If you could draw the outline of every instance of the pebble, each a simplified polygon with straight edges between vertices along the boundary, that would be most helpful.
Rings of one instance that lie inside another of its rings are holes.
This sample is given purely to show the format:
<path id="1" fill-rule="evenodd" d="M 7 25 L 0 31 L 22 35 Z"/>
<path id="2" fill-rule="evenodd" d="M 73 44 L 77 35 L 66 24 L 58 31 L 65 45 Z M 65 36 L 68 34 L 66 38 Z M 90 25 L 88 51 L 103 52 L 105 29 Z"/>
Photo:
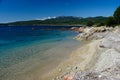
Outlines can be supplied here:
<path id="1" fill-rule="evenodd" d="M 76 70 L 78 67 L 75 67 Z"/>
<path id="2" fill-rule="evenodd" d="M 97 77 L 101 78 L 103 76 L 100 75 Z"/>
<path id="3" fill-rule="evenodd" d="M 61 72 L 62 70 L 60 67 L 58 71 Z"/>
<path id="4" fill-rule="evenodd" d="M 77 70 L 79 68 L 76 66 L 72 68 L 74 69 L 72 70 Z"/>

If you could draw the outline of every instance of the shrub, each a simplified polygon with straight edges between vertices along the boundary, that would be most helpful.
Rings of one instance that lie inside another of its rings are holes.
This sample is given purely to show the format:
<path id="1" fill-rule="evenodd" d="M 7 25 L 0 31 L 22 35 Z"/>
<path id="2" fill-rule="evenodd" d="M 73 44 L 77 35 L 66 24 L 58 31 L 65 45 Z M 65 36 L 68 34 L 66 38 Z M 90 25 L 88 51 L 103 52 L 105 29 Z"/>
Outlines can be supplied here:
<path id="1" fill-rule="evenodd" d="M 87 26 L 91 26 L 95 24 L 94 23 L 93 21 L 88 21 L 87 24 Z"/>
<path id="2" fill-rule="evenodd" d="M 120 25 L 120 6 L 119 6 L 114 13 L 114 15 L 113 15 L 118 25 L 119 23 Z"/>
<path id="3" fill-rule="evenodd" d="M 110 26 L 109 27 L 111 26 L 114 27 L 116 24 L 116 22 L 114 18 L 113 17 L 109 17 L 106 23 L 106 26 Z"/>

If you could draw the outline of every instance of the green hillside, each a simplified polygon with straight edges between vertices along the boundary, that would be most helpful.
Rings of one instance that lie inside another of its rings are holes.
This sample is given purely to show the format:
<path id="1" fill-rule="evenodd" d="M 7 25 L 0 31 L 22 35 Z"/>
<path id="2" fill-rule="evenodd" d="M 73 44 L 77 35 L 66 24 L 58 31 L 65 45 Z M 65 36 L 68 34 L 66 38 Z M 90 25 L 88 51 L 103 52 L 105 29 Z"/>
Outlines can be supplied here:
<path id="1" fill-rule="evenodd" d="M 70 16 L 60 16 L 55 18 L 43 20 L 36 20 L 24 21 L 10 22 L 12 23 L 0 24 L 1 25 L 6 25 L 17 26 L 21 26 L 32 25 L 30 26 L 39 25 L 37 26 L 44 25 L 87 25 L 88 22 L 93 22 L 94 25 L 97 25 L 101 23 L 106 23 L 106 20 L 109 18 L 100 16 L 98 17 L 89 17 L 85 18 Z"/>

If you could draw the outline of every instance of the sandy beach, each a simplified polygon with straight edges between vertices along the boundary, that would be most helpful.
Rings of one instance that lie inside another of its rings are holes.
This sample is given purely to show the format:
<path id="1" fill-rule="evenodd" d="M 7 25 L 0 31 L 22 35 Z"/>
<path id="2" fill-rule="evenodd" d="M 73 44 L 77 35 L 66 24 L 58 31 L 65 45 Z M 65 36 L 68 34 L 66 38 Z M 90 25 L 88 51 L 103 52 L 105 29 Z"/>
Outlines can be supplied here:
<path id="1" fill-rule="evenodd" d="M 78 48 L 72 52 L 68 59 L 60 63 L 57 67 L 41 77 L 42 80 L 63 80 L 65 76 L 70 75 L 74 75 L 76 79 L 85 78 L 81 80 L 97 80 L 95 79 L 104 80 L 113 80 L 117 79 L 118 80 L 120 79 L 119 75 L 117 77 L 116 74 L 119 74 L 120 74 L 119 72 L 116 72 L 116 70 L 119 70 L 119 66 L 120 65 L 116 64 L 120 62 L 119 48 L 119 46 L 117 46 L 120 43 L 116 42 L 119 41 L 119 36 L 116 36 L 114 35 L 119 34 L 118 31 L 119 33 L 118 29 L 114 29 L 116 30 L 108 32 L 95 33 L 91 35 L 90 34 L 90 38 L 92 35 L 92 37 L 97 34 L 97 36 L 92 39 L 94 40 L 88 40 L 88 42 L 83 45 L 84 46 Z M 116 45 L 115 47 L 114 45 L 116 44 L 112 44 L 112 42 L 118 43 Z M 114 71 L 113 75 L 112 73 L 111 75 L 111 71 Z M 98 37 L 100 36 L 105 36 L 103 37 Z M 75 74 L 80 73 L 77 75 Z M 110 42 L 109 40 L 110 38 Z M 112 46 L 114 47 L 111 47 Z"/>
<path id="2" fill-rule="evenodd" d="M 85 32 L 81 33 L 73 39 L 76 39 L 75 42 L 72 38 L 72 40 L 67 39 L 70 41 L 60 42 L 62 43 L 58 45 L 45 51 L 41 60 L 40 55 L 41 54 L 37 54 L 33 56 L 25 61 L 5 69 L 1 69 L 1 71 L 4 73 L 1 73 L 2 78 L 6 80 L 12 79 L 23 80 L 64 80 L 64 77 L 69 75 L 74 76 L 75 80 L 83 78 L 82 80 L 117 80 L 115 79 L 119 80 L 120 78 L 120 74 L 119 70 L 120 66 L 119 67 L 120 57 L 120 46 L 119 48 L 120 42 L 120 38 L 119 33 L 120 29 L 118 28 L 106 28 L 105 27 L 106 31 L 102 28 L 104 27 L 100 28 L 93 27 L 88 29 L 86 27 Z M 33 47 L 31 48 L 39 51 L 41 45 L 37 44 L 36 47 Z M 42 62 L 46 60 L 46 62 L 44 63 Z"/>
<path id="3" fill-rule="evenodd" d="M 0 80 L 120 80 L 120 0 L 0 0 L 0 58 Z"/>
<path id="4" fill-rule="evenodd" d="M 49 73 L 43 76 L 43 80 L 49 80 L 47 79 L 51 80 L 55 77 L 58 78 L 62 77 L 67 74 L 70 74 L 74 72 L 75 73 L 77 71 L 82 71 L 87 70 L 93 66 L 95 62 L 95 60 L 99 55 L 100 54 L 96 54 L 98 50 L 97 50 L 99 47 L 98 48 L 99 40 L 95 40 L 97 41 L 87 42 L 86 41 L 85 45 L 79 48 L 78 48 L 72 52 L 68 59 L 60 63 L 57 68 L 56 68 L 52 70 L 50 71 L 52 72 L 47 72 Z"/>

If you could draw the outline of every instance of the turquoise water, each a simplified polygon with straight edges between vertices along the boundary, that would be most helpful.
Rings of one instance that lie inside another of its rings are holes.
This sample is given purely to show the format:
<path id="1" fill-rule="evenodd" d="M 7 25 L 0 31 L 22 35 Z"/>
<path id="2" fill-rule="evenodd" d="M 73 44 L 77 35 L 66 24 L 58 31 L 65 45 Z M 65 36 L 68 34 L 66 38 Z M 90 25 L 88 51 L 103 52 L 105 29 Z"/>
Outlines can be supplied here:
<path id="1" fill-rule="evenodd" d="M 58 65 L 60 61 L 65 60 L 67 57 L 72 51 L 74 49 L 80 45 L 80 43 L 72 39 L 72 38 L 78 34 L 77 32 L 71 31 L 66 30 L 64 31 L 58 29 L 54 29 L 57 27 L 50 27 L 54 30 L 45 30 L 44 27 L 33 27 L 36 29 L 34 30 L 33 31 L 31 26 L 21 27 L 22 26 L 14 27 L 16 26 L 12 27 L 5 26 L 7 27 L 0 27 L 0 73 L 0 80 L 10 79 L 15 80 L 20 80 L 17 78 L 18 79 L 13 78 L 16 76 L 14 75 L 18 75 L 18 72 L 25 73 L 30 71 L 34 69 L 38 66 L 42 69 L 45 71 L 49 70 L 53 65 L 56 66 Z M 49 67 L 45 67 L 48 66 L 49 64 Z M 48 25 L 47 27 L 49 27 Z"/>

